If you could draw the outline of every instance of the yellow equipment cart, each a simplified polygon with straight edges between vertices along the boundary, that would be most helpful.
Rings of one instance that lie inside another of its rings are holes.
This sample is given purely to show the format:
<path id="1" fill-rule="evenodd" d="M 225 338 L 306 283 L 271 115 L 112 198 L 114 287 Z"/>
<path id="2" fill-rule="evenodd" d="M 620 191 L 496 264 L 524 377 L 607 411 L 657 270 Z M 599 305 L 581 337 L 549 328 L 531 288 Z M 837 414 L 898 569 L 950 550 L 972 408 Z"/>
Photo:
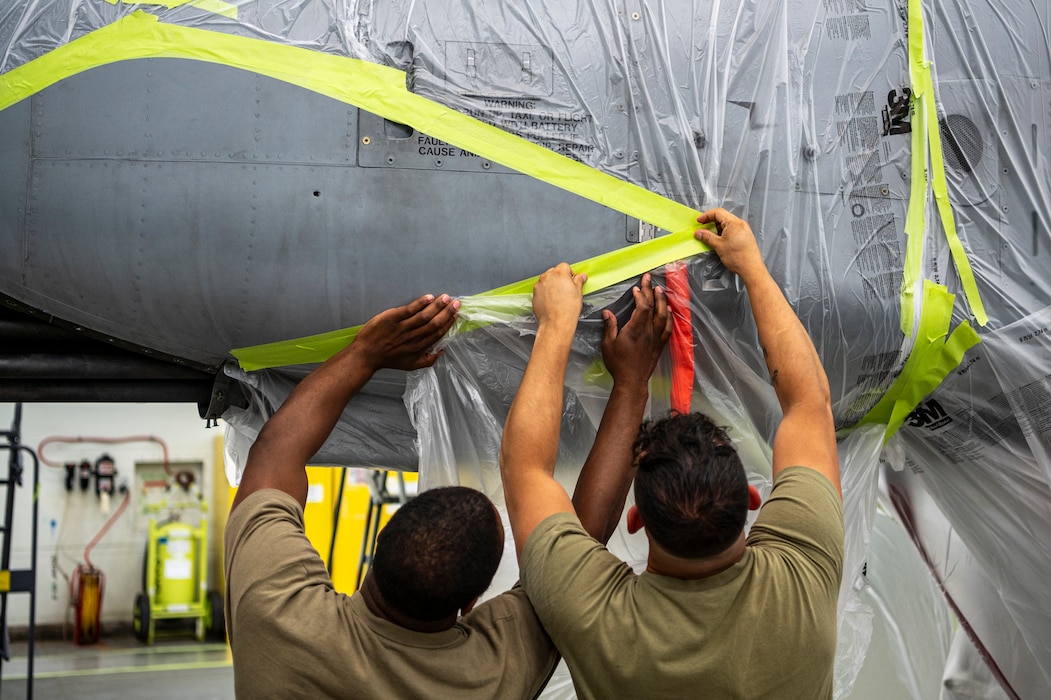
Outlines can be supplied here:
<path id="1" fill-rule="evenodd" d="M 153 644 L 158 622 L 174 620 L 193 620 L 195 636 L 199 642 L 207 638 L 219 641 L 225 640 L 225 622 L 222 597 L 216 592 L 207 588 L 207 520 L 205 516 L 206 506 L 200 498 L 193 498 L 185 481 L 187 477 L 180 472 L 174 477 L 182 493 L 175 492 L 176 498 L 147 506 L 150 518 L 143 578 L 144 591 L 136 596 L 133 617 L 133 627 L 136 637 L 147 644 Z"/>

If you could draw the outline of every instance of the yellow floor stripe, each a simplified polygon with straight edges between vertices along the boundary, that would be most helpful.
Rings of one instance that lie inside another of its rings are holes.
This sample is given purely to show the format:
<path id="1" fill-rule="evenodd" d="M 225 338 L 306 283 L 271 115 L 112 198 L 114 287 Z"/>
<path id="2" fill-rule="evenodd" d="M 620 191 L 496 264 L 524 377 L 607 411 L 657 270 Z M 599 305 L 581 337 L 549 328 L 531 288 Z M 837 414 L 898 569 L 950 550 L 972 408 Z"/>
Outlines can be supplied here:
<path id="1" fill-rule="evenodd" d="M 214 668 L 227 668 L 232 666 L 232 659 L 221 661 L 212 661 L 192 662 L 177 664 L 155 664 L 140 666 L 128 666 L 108 668 L 73 669 L 58 671 L 41 671 L 34 669 L 33 679 L 108 675 L 168 671 L 175 671 L 196 670 Z M 26 673 L 15 673 L 9 675 L 5 673 L 4 680 L 24 680 L 28 677 Z M 48 657 L 40 657 L 34 661 L 38 664 Z"/>

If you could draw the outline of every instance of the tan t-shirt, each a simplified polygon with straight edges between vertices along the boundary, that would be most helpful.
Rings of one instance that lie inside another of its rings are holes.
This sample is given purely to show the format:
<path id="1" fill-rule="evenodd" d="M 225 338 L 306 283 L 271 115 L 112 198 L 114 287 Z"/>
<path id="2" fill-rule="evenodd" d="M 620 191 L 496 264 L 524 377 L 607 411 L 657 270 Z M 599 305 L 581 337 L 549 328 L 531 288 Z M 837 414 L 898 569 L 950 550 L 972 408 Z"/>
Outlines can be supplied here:
<path id="1" fill-rule="evenodd" d="M 580 698 L 755 698 L 815 700 L 832 697 L 833 663 L 836 645 L 836 608 L 842 569 L 844 531 L 841 500 L 830 481 L 812 469 L 793 467 L 782 472 L 750 532 L 745 557 L 731 568 L 705 579 L 686 580 L 646 573 L 639 575 L 584 532 L 575 516 L 566 513 L 549 516 L 531 534 L 522 553 L 521 580 L 546 628 L 565 658 Z"/>
<path id="2" fill-rule="evenodd" d="M 278 490 L 262 490 L 247 497 L 230 515 L 225 534 L 228 624 L 233 655 L 236 695 L 244 699 L 393 698 L 533 698 L 543 689 L 557 662 L 557 654 L 520 587 L 480 604 L 449 630 L 432 634 L 408 630 L 372 614 L 358 593 L 349 597 L 334 590 L 325 566 L 304 533 L 302 508 L 292 497 Z"/>

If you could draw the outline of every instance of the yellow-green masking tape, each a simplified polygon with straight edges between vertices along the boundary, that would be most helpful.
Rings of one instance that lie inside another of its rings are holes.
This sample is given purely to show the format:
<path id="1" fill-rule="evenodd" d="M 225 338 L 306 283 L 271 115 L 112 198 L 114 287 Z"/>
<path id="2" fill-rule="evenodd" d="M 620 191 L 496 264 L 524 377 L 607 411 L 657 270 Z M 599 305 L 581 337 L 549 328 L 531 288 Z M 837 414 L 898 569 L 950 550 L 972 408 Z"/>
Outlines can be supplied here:
<path id="1" fill-rule="evenodd" d="M 697 254 L 703 250 L 703 246 L 693 237 L 692 232 L 682 232 L 661 237 L 623 249 L 615 250 L 572 265 L 574 272 L 590 275 L 584 286 L 584 294 L 591 293 L 674 261 Z M 273 367 L 322 362 L 341 350 L 353 341 L 362 326 L 352 327 L 292 340 L 283 341 L 232 350 L 231 354 L 237 359 L 241 368 L 248 371 Z M 535 277 L 483 293 L 481 297 L 500 297 L 531 293 L 537 278 Z"/>
<path id="2" fill-rule="evenodd" d="M 909 0 L 909 37 L 908 44 L 910 68 L 913 141 L 912 172 L 912 187 L 906 225 L 908 238 L 902 297 L 902 330 L 907 335 L 912 333 L 913 311 L 912 291 L 919 278 L 922 255 L 922 227 L 925 222 L 926 200 L 926 187 L 929 182 L 933 192 L 943 230 L 970 309 L 979 325 L 987 325 L 988 319 L 970 263 L 957 231 L 951 205 L 948 196 L 933 79 L 929 62 L 925 57 L 923 9 L 921 0 Z M 917 180 L 923 183 L 923 193 L 918 201 Z"/>
<path id="3" fill-rule="evenodd" d="M 915 321 L 915 291 L 922 276 L 923 239 L 926 228 L 928 185 L 933 190 L 943 228 L 968 302 L 977 322 L 985 326 L 987 319 L 971 267 L 957 233 L 950 203 L 948 199 L 933 80 L 929 62 L 925 59 L 923 14 L 921 0 L 909 0 L 909 55 L 911 94 L 912 159 L 910 196 L 905 226 L 907 242 L 902 284 L 901 307 L 901 328 L 906 337 L 915 334 L 915 344 L 901 373 L 885 394 L 856 425 L 886 423 L 885 440 L 889 440 L 900 428 L 909 414 L 959 365 L 965 352 L 981 340 L 970 325 L 963 322 L 946 338 L 951 320 L 954 297 L 942 286 L 925 279 L 918 328 Z"/>
<path id="4" fill-rule="evenodd" d="M 578 263 L 574 270 L 589 273 L 586 294 L 706 249 L 692 237 L 698 211 L 606 174 L 526 140 L 407 91 L 403 72 L 376 64 L 243 37 L 161 23 L 155 16 L 139 11 L 0 76 L 0 110 L 64 78 L 93 67 L 125 60 L 152 57 L 197 59 L 243 69 L 301 86 L 398 122 L 489 159 L 673 233 L 645 243 Z M 232 351 L 246 370 L 324 360 L 352 341 L 357 327 L 324 334 Z M 531 292 L 535 277 L 492 291 L 496 295 Z"/>
<path id="5" fill-rule="evenodd" d="M 922 77 L 921 60 L 910 60 L 910 81 L 912 88 L 910 99 L 911 144 L 912 149 L 910 193 L 905 225 L 906 241 L 906 253 L 903 272 L 901 308 L 901 330 L 906 337 L 912 337 L 915 331 L 915 292 L 922 277 L 923 244 L 925 231 L 925 216 L 928 187 L 927 172 L 927 144 L 925 111 L 926 91 Z M 923 54 L 922 14 L 918 30 L 912 26 L 910 16 L 909 49 L 910 59 Z"/>
<path id="6" fill-rule="evenodd" d="M 876 405 L 856 425 L 886 424 L 885 441 L 889 440 L 923 399 L 939 386 L 946 376 L 958 367 L 966 351 L 981 341 L 967 320 L 957 326 L 950 335 L 948 331 L 955 297 L 944 287 L 925 279 L 923 306 L 915 344 L 901 373 Z"/>
<path id="7" fill-rule="evenodd" d="M 952 256 L 967 300 L 972 313 L 978 324 L 984 327 L 988 322 L 988 316 L 979 292 L 972 268 L 956 228 L 953 211 L 948 195 L 943 153 L 940 136 L 940 130 L 937 126 L 937 117 L 933 95 L 928 102 L 928 134 L 931 150 L 931 184 L 935 201 Z M 931 77 L 928 71 L 928 82 Z"/>
<path id="8" fill-rule="evenodd" d="M 383 116 L 651 224 L 676 234 L 578 263 L 575 271 L 589 273 L 588 293 L 704 249 L 692 236 L 696 211 L 406 91 L 402 72 L 375 64 L 264 41 L 160 23 L 157 18 L 139 11 L 0 76 L 0 110 L 65 78 L 91 68 L 124 60 L 152 57 L 194 59 L 228 65 L 292 83 Z M 922 11 L 918 0 L 910 0 L 910 60 L 914 90 L 914 127 L 922 130 L 914 138 L 913 187 L 907 224 L 910 233 L 903 296 L 903 324 L 912 317 L 911 291 L 919 277 L 924 208 L 926 189 L 926 148 L 930 146 L 935 168 L 935 196 L 958 271 L 977 319 L 984 324 L 985 318 L 972 273 L 957 236 L 945 190 L 939 133 L 927 127 L 933 115 L 933 92 L 929 68 L 923 59 Z M 925 298 L 919 331 L 921 339 L 892 389 L 861 422 L 888 422 L 888 439 L 918 403 L 951 371 L 978 338 L 968 324 L 959 326 L 946 343 L 932 329 L 947 328 L 952 305 L 931 306 Z M 301 339 L 233 351 L 245 369 L 323 361 L 353 340 L 359 327 Z M 531 291 L 535 278 L 493 290 L 492 295 L 507 295 Z M 194 6 L 228 15 L 229 6 L 216 0 L 198 0 Z M 176 0 L 155 3 L 169 7 L 185 4 Z"/>

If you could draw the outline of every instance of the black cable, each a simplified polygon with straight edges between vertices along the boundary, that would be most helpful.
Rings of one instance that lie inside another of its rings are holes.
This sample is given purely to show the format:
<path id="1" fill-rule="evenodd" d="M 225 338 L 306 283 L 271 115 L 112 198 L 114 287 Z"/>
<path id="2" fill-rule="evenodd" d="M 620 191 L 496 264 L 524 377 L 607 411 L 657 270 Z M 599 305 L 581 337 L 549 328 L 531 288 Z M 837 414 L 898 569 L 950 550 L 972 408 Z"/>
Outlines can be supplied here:
<path id="1" fill-rule="evenodd" d="M 339 517 L 346 478 L 346 467 L 341 467 L 341 474 L 333 516 L 332 534 L 329 551 L 328 564 L 328 568 L 330 579 L 333 575 L 334 553 L 338 530 Z"/>

